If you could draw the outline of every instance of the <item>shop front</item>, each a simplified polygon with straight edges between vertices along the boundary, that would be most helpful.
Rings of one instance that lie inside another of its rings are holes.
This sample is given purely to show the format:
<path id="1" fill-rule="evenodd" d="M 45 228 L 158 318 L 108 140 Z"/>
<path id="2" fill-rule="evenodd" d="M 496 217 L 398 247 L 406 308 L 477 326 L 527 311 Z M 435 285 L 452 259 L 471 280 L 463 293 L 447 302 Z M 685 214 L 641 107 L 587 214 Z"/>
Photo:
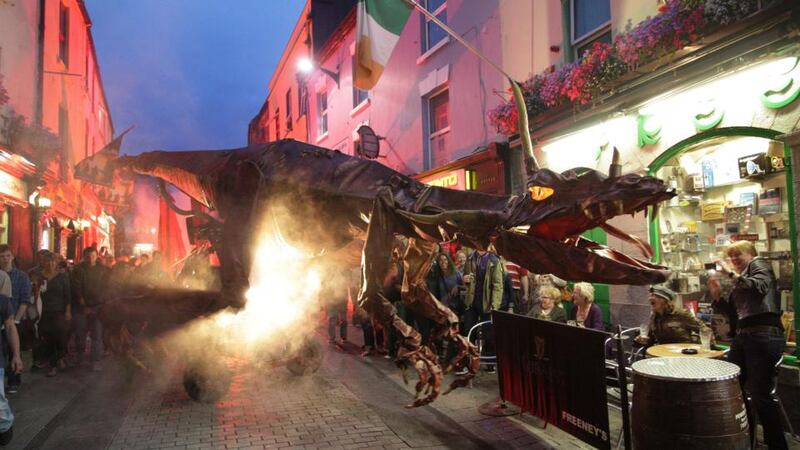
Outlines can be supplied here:
<path id="1" fill-rule="evenodd" d="M 24 158 L 0 149 L 0 243 L 8 243 L 17 259 L 17 263 L 26 268 L 32 260 L 33 252 L 31 228 L 32 224 L 31 209 L 28 203 L 28 184 L 25 179 L 35 172 L 35 166 Z"/>
<path id="2" fill-rule="evenodd" d="M 674 273 L 668 283 L 686 307 L 698 314 L 709 313 L 709 299 L 717 290 L 708 288 L 719 278 L 713 261 L 724 258 L 723 250 L 729 243 L 740 240 L 751 240 L 762 257 L 770 261 L 778 278 L 786 335 L 793 348 L 800 319 L 793 313 L 800 307 L 800 292 L 798 288 L 796 230 L 791 148 L 779 136 L 796 130 L 800 121 L 800 44 L 786 41 L 772 47 L 748 49 L 746 43 L 728 50 L 738 58 L 711 58 L 660 74 L 671 82 L 659 84 L 659 75 L 628 94 L 610 98 L 599 113 L 588 112 L 568 125 L 544 127 L 532 134 L 537 143 L 537 156 L 545 167 L 559 171 L 582 166 L 606 171 L 614 148 L 621 152 L 624 172 L 640 172 L 659 177 L 678 192 L 675 198 L 659 206 L 655 218 L 640 214 L 612 219 L 611 225 L 649 240 L 655 252 L 654 261 L 670 267 Z M 646 287 L 610 286 L 611 322 L 634 326 L 644 322 L 649 312 Z M 621 240 L 608 235 L 608 244 L 632 255 L 637 251 Z"/>
<path id="3" fill-rule="evenodd" d="M 500 143 L 492 143 L 487 148 L 443 166 L 419 174 L 413 177 L 424 184 L 459 190 L 474 191 L 505 196 L 509 190 L 506 184 L 506 165 L 503 157 L 508 153 L 504 144 Z"/>

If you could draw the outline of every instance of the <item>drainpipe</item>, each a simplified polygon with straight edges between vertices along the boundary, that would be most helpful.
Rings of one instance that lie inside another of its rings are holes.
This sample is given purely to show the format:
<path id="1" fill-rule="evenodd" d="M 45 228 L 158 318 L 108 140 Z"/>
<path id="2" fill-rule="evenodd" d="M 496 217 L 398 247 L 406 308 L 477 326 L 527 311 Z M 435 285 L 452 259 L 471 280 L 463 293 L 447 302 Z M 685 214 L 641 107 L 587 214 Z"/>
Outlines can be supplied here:
<path id="1" fill-rule="evenodd" d="M 45 24 L 45 14 L 46 0 L 39 0 L 39 17 L 37 43 L 37 57 L 36 80 L 37 88 L 35 97 L 34 114 L 33 123 L 43 127 L 43 98 L 44 82 L 43 78 L 44 68 L 44 46 Z"/>

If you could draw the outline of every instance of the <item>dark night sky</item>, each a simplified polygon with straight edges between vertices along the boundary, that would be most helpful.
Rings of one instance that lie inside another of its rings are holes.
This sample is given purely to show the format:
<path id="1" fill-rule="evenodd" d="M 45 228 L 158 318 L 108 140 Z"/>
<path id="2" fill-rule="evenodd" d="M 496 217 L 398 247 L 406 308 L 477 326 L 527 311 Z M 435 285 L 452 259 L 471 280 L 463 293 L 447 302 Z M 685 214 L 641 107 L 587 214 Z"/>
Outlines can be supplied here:
<path id="1" fill-rule="evenodd" d="M 246 145 L 248 123 L 258 111 L 266 97 L 269 79 L 303 7 L 305 0 L 86 0 L 103 82 L 117 134 L 135 123 L 136 128 L 125 137 L 122 150 L 129 155 L 156 149 L 166 150 L 232 148 Z"/>

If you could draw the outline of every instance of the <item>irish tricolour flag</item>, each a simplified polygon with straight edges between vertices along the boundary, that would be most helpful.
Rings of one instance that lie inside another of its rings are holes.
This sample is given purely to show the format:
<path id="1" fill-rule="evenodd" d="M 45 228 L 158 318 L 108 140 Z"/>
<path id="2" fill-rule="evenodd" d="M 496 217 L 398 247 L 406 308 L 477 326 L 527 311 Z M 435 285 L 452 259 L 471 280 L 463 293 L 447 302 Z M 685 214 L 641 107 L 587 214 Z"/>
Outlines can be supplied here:
<path id="1" fill-rule="evenodd" d="M 356 65 L 353 84 L 358 88 L 364 90 L 372 89 L 377 82 L 383 71 L 410 15 L 412 7 L 403 0 L 359 0 L 357 8 Z"/>

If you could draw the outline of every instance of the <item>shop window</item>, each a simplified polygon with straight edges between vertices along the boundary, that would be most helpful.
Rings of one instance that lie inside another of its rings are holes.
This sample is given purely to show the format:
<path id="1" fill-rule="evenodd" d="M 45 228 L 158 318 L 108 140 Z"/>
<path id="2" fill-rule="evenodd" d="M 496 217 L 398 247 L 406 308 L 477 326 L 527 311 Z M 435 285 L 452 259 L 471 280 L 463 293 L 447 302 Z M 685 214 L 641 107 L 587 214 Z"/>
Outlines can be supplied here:
<path id="1" fill-rule="evenodd" d="M 317 92 L 317 132 L 318 136 L 322 136 L 328 133 L 328 105 L 327 92 Z"/>
<path id="2" fill-rule="evenodd" d="M 440 42 L 446 38 L 447 34 L 444 30 L 426 16 L 421 14 L 422 34 L 421 44 L 422 42 L 421 52 L 423 54 L 430 50 Z M 425 0 L 420 3 L 438 19 L 445 24 L 447 24 L 446 4 L 446 0 Z"/>
<path id="3" fill-rule="evenodd" d="M 8 208 L 7 206 L 3 206 L 0 212 L 0 242 L 7 243 L 9 242 L 9 219 Z"/>
<path id="4" fill-rule="evenodd" d="M 610 0 L 570 0 L 570 42 L 574 54 L 572 55 L 575 59 L 579 59 L 591 46 L 594 42 L 605 42 L 610 44 L 612 39 L 610 25 Z"/>
<path id="5" fill-rule="evenodd" d="M 285 101 L 286 107 L 286 127 L 287 131 L 291 131 L 293 129 L 292 116 L 292 101 L 291 88 L 289 88 L 286 93 L 286 97 Z"/>
<path id="6" fill-rule="evenodd" d="M 431 96 L 427 100 L 427 108 L 428 136 L 427 136 L 429 155 L 429 168 L 440 167 L 448 162 L 448 138 L 450 129 L 449 120 L 449 90 L 446 89 L 436 94 Z"/>
<path id="7" fill-rule="evenodd" d="M 62 3 L 60 3 L 59 14 L 59 48 L 58 57 L 67 68 L 69 65 L 69 8 Z"/>
<path id="8" fill-rule="evenodd" d="M 751 240 L 760 256 L 770 261 L 778 281 L 780 308 L 785 311 L 784 320 L 788 330 L 793 330 L 794 315 L 792 298 L 793 274 L 786 175 L 783 157 L 783 143 L 759 137 L 735 137 L 710 140 L 691 147 L 665 163 L 655 174 L 677 191 L 678 195 L 659 207 L 658 236 L 652 234 L 662 262 L 673 270 L 673 276 L 669 282 L 685 306 L 713 323 L 718 340 L 726 340 L 729 325 L 725 317 L 711 310 L 711 300 L 715 290 L 708 287 L 720 283 L 722 297 L 732 288 L 730 280 L 717 272 L 714 261 L 725 259 L 724 250 L 727 245 L 736 240 Z"/>

